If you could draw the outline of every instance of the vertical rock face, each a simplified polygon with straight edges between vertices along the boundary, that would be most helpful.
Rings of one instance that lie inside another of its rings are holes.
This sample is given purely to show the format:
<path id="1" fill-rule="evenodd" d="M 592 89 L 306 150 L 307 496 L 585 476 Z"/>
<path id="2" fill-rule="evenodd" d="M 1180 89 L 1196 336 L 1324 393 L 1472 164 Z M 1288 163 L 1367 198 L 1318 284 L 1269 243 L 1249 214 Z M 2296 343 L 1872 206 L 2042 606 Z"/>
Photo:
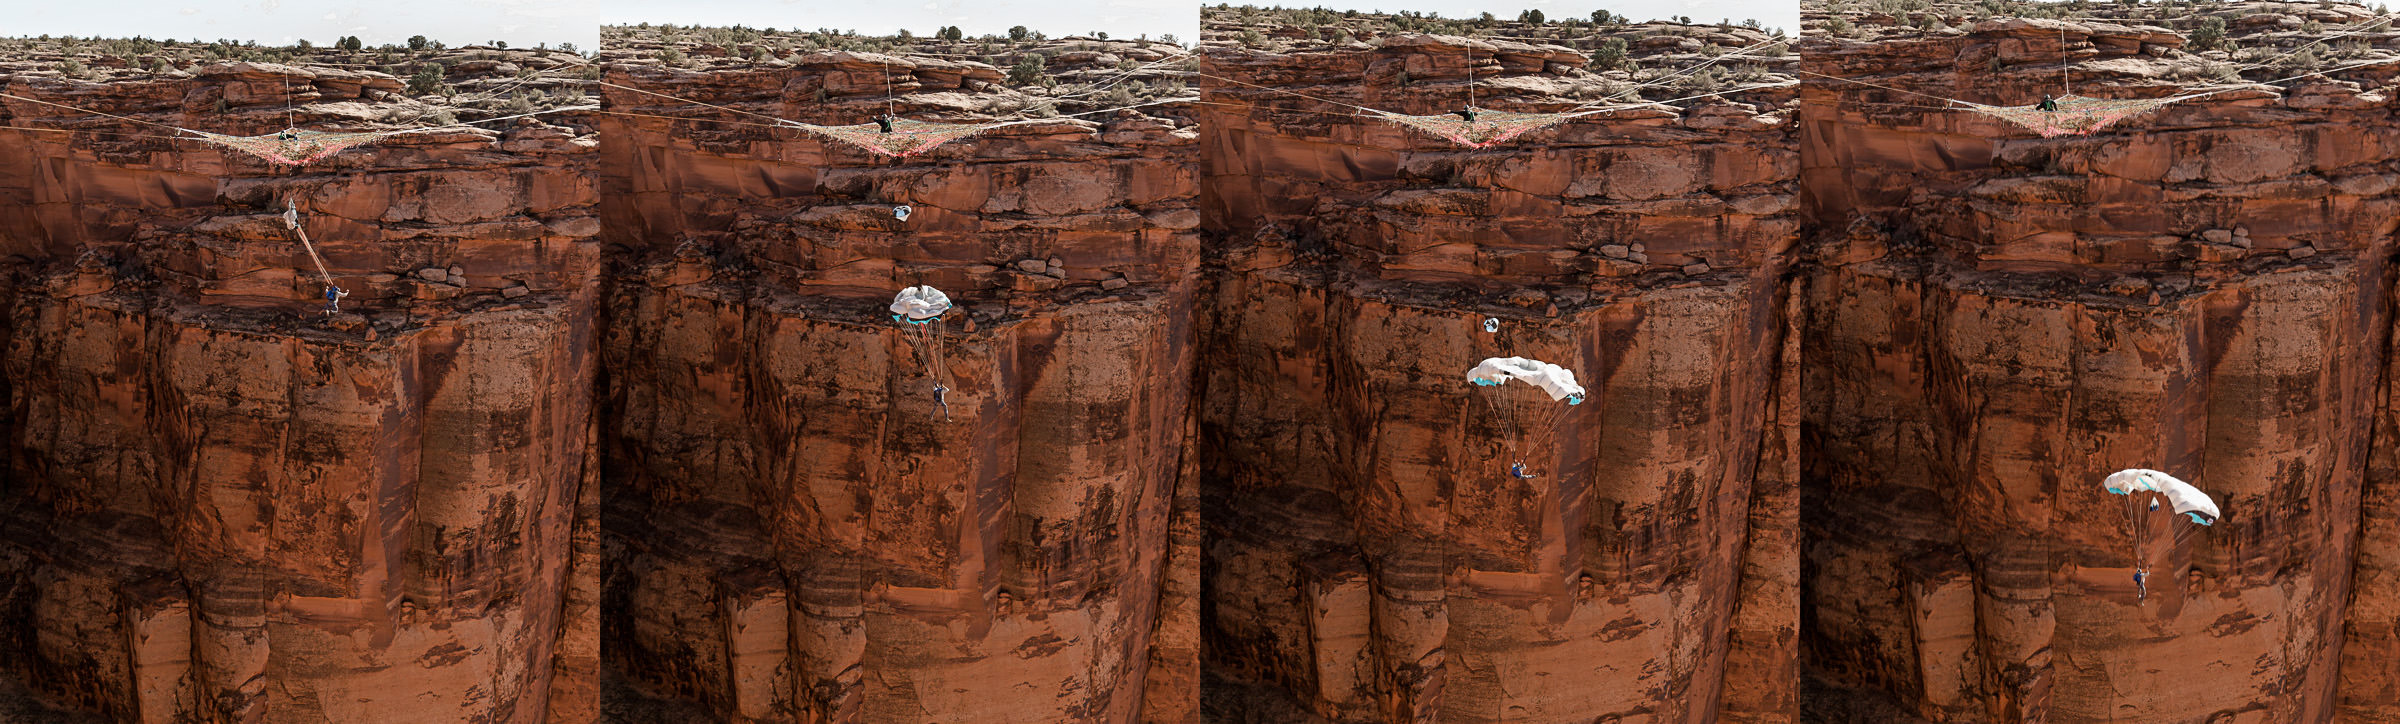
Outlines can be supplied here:
<path id="1" fill-rule="evenodd" d="M 612 667 L 656 695 L 691 701 L 732 722 L 1196 722 L 1196 602 L 1190 587 L 1197 524 L 1185 472 L 1198 251 L 1195 134 L 1187 122 L 1129 114 L 1008 126 L 898 162 L 788 131 L 712 122 L 616 117 L 603 128 L 608 238 L 630 251 L 612 278 L 603 345 L 608 547 L 603 648 Z M 790 67 L 699 73 L 620 65 L 608 81 L 680 98 L 813 122 L 855 124 L 883 110 L 882 85 L 852 82 L 880 62 L 834 53 Z M 941 323 L 913 329 L 883 311 L 897 290 L 922 283 L 943 289 L 957 305 Z M 622 112 L 681 116 L 691 105 L 616 88 L 607 100 Z M 917 88 L 915 63 L 897 63 L 892 88 Z M 900 115 L 932 109 L 902 97 Z"/>
<path id="2" fill-rule="evenodd" d="M 79 128 L 71 134 L 0 130 L 0 248 L 10 255 L 0 293 L 10 312 L 0 323 L 7 510 L 0 531 L 0 675 L 24 681 L 39 695 L 121 722 L 587 722 L 595 709 L 593 483 L 590 331 L 597 265 L 593 138 L 571 126 L 525 121 L 496 130 L 413 134 L 295 171 L 276 171 L 226 152 L 39 104 L 7 100 L 0 126 Z M 281 128 L 284 102 L 241 89 L 290 87 L 302 123 L 358 122 L 368 103 L 305 105 L 375 96 L 351 74 L 230 63 L 190 75 L 100 84 L 19 78 L 7 92 L 179 126 L 221 130 Z M 342 315 L 325 316 L 309 257 L 279 218 L 288 198 L 348 298 Z M 231 99 L 232 113 L 197 112 Z M 443 268 L 440 283 L 411 272 Z"/>
<path id="3" fill-rule="evenodd" d="M 1561 48 L 1552 62 L 1510 66 L 1483 41 L 1420 36 L 1386 39 L 1381 49 L 1269 54 L 1214 49 L 1203 62 L 1209 100 L 1202 124 L 1211 231 L 1224 236 L 1201 356 L 1198 454 L 1205 483 L 1208 666 L 1226 678 L 1211 698 L 1250 721 L 1292 721 L 1301 709 L 1325 720 L 1412 722 L 1787 721 L 1795 714 L 1794 429 L 1777 413 L 1790 385 L 1781 282 L 1798 222 L 1794 182 L 1799 162 L 1780 95 L 1680 112 L 1643 109 L 1569 123 L 1493 149 L 1468 151 L 1411 130 L 1338 115 L 1260 86 L 1400 112 L 1439 113 L 1462 97 L 1468 68 L 1522 96 L 1584 80 L 1583 55 Z M 1571 407 L 1516 385 L 1472 388 L 1464 376 L 1482 357 L 1536 357 L 1574 370 L 1590 400 Z M 1512 477 L 1518 459 L 1538 477 Z"/>
<path id="4" fill-rule="evenodd" d="M 1807 667 L 1839 685 L 1879 690 L 1922 717 L 1950 721 L 2383 721 L 2400 715 L 2389 664 L 2400 651 L 2390 623 L 2395 600 L 2390 518 L 2361 520 L 2390 496 L 2384 381 L 2391 321 L 2388 298 L 2395 126 L 2388 102 L 2344 83 L 2244 91 L 2170 105 L 2097 135 L 2041 140 L 1977 114 L 1902 107 L 1888 91 L 1813 79 L 1804 91 L 1803 128 L 1817 264 L 1807 268 L 1804 371 Z M 2020 21 L 1916 41 L 1814 41 L 1801 49 L 1812 71 L 1927 93 L 2029 103 L 2058 80 L 2060 37 L 2075 57 L 2161 55 L 2107 27 Z M 2138 599 L 2131 576 L 2137 560 L 2122 500 L 2099 489 L 2103 475 L 2129 466 L 2162 469 L 2195 482 L 2222 506 L 2223 520 L 2180 545 L 2152 545 L 2148 596 Z M 2108 79 L 2081 76 L 2077 91 L 2100 95 Z M 1975 78 L 1971 88 L 1927 83 L 1943 74 Z"/>

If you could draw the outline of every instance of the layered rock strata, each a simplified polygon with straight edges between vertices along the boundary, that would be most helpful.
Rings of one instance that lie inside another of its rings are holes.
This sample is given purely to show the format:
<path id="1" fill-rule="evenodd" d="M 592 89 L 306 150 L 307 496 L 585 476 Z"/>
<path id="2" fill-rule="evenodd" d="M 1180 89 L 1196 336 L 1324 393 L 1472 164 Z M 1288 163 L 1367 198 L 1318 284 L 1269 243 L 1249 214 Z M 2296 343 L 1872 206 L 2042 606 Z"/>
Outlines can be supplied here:
<path id="1" fill-rule="evenodd" d="M 1791 721 L 1796 711 L 1795 432 L 1784 411 L 1795 393 L 1783 278 L 1799 223 L 1788 91 L 1680 110 L 1642 109 L 1574 121 L 1481 151 L 1277 91 L 1404 113 L 1444 113 L 1464 98 L 1470 68 L 1482 107 L 1524 111 L 1565 110 L 1569 89 L 1607 86 L 1568 48 L 1406 35 L 1367 47 L 1272 55 L 1217 47 L 1202 62 L 1208 230 L 1221 236 L 1201 357 L 1198 453 L 1206 515 L 1204 633 L 1215 706 L 1237 721 L 1287 721 L 1294 713 L 1343 722 Z M 1484 390 L 1467 384 L 1466 370 L 1487 356 L 1529 356 L 1574 369 L 1590 400 L 1571 407 L 1514 384 Z M 1536 477 L 1510 475 L 1519 459 Z"/>
<path id="2" fill-rule="evenodd" d="M 1809 71 L 1883 86 L 1812 79 L 1803 94 L 1803 173 L 1813 225 L 1803 361 L 1806 666 L 1838 687 L 1871 690 L 1917 716 L 1940 721 L 2386 721 L 2400 716 L 2388 664 L 2400 650 L 2392 628 L 2391 522 L 2364 515 L 2387 497 L 2385 398 L 2396 133 L 2389 97 L 2348 80 L 2262 86 L 2164 106 L 2099 133 L 2045 140 L 1986 116 L 1941 108 L 1893 90 L 2021 104 L 2058 91 L 2062 66 L 2083 96 L 2163 97 L 2179 87 L 2161 67 L 2184 61 L 2184 38 L 2158 28 L 2016 19 L 1877 44 L 1823 37 L 1801 47 Z M 2128 466 L 2162 469 L 2193 481 L 2217 500 L 2224 519 L 2184 541 L 2133 538 L 2122 499 L 2100 490 L 2102 476 Z M 2150 562 L 2147 596 L 2136 595 L 2136 561 Z"/>
<path id="3" fill-rule="evenodd" d="M 608 101 L 621 115 L 604 127 L 607 239 L 627 252 L 611 276 L 602 389 L 609 545 L 603 648 L 612 667 L 654 697 L 692 704 L 730 722 L 1197 722 L 1196 522 L 1186 445 L 1199 257 L 1195 134 L 1187 120 L 1131 113 L 1007 126 L 900 161 L 692 105 L 691 101 L 816 124 L 855 124 L 886 110 L 886 78 L 901 117 L 950 119 L 976 95 L 939 90 L 941 66 L 866 54 L 822 53 L 791 64 L 702 73 L 648 65 L 616 66 Z M 933 284 L 958 304 L 937 326 L 897 324 L 884 309 L 899 288 Z"/>
<path id="4" fill-rule="evenodd" d="M 406 136 L 288 171 L 148 127 L 13 98 L 0 102 L 0 132 L 0 250 L 6 251 L 0 429 L 9 450 L 0 484 L 11 504 L 0 517 L 0 675 L 24 682 L 36 696 L 116 722 L 587 722 L 596 710 L 596 591 L 591 329 L 598 269 L 594 138 L 560 118 Z M 5 79 L 6 93 L 168 125 L 238 134 L 374 122 L 389 75 L 230 62 L 185 72 L 96 83 L 54 77 Z M 348 298 L 340 315 L 325 315 L 309 255 L 280 219 L 288 201 Z"/>

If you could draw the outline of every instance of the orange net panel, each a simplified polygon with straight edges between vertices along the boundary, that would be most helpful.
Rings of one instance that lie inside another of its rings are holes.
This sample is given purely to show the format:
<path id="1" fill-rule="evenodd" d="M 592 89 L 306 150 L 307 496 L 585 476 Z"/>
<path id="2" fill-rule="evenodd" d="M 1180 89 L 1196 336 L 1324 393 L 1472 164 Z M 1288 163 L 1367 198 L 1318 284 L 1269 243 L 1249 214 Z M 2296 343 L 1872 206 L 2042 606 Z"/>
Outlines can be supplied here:
<path id="1" fill-rule="evenodd" d="M 356 133 L 343 133 L 293 130 L 264 136 L 241 137 L 195 131 L 200 140 L 247 154 L 271 163 L 294 166 L 304 165 L 325 159 L 350 148 L 374 143 L 391 134 L 370 132 Z"/>
<path id="2" fill-rule="evenodd" d="M 876 154 L 893 157 L 906 157 L 925 152 L 945 143 L 979 133 L 1002 124 L 971 125 L 895 119 L 890 132 L 883 132 L 880 126 L 874 123 L 840 126 L 824 126 L 787 121 L 791 127 L 851 145 Z"/>
<path id="3" fill-rule="evenodd" d="M 1454 114 L 1416 116 L 1377 111 L 1378 117 L 1388 122 L 1417 129 L 1471 148 L 1483 148 L 1503 143 L 1522 135 L 1562 123 L 1568 120 L 1599 111 L 1560 114 L 1520 113 L 1475 109 L 1473 122 Z"/>
<path id="4" fill-rule="evenodd" d="M 2043 110 L 2036 106 L 1992 106 L 1968 104 L 1970 110 L 1999 118 L 2031 130 L 2045 138 L 2093 133 L 2123 120 L 2192 96 L 2152 99 L 2100 99 L 2077 96 L 2055 98 L 2056 110 Z"/>

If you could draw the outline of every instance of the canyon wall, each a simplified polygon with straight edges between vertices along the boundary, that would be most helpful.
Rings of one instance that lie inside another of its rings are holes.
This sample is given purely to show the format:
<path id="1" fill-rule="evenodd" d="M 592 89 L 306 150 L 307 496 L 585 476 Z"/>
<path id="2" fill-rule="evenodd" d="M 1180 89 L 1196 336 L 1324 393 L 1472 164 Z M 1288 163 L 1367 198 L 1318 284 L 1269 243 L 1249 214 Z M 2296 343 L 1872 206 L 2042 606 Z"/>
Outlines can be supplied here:
<path id="1" fill-rule="evenodd" d="M 622 57 L 607 73 L 609 112 L 395 137 L 294 171 L 124 121 L 0 99 L 0 536 L 0 686 L 111 722 L 590 722 L 605 675 L 667 712 L 625 722 L 1142 722 L 1378 722 L 1794 722 L 1804 673 L 1827 694 L 1933 721 L 2400 721 L 2400 421 L 2392 412 L 2392 235 L 2400 217 L 2400 134 L 2392 98 L 2343 79 L 2257 87 L 2171 104 L 2094 135 L 2041 139 L 1993 118 L 1839 80 L 1580 118 L 1476 150 L 1339 105 L 1438 115 L 1465 102 L 1510 111 L 1563 111 L 1626 79 L 1565 47 L 1401 34 L 1274 53 L 1204 47 L 1204 102 L 1010 125 L 894 160 L 740 113 L 822 124 L 992 115 L 1039 98 L 984 64 L 830 52 L 691 70 Z M 2109 97 L 2178 93 L 2182 37 L 2156 27 L 2019 20 L 1868 42 L 1821 36 L 1802 49 L 1810 72 L 1995 104 L 2038 100 L 2070 58 L 2075 87 Z M 321 126 L 380 122 L 401 83 L 380 73 L 229 63 L 106 83 L 5 70 L 5 92 L 177 126 L 243 133 Z M 2181 474 L 2216 497 L 2224 520 L 2181 541 L 2136 543 L 2102 475 L 2129 466 Z M 1589 390 L 1580 405 L 1462 379 L 1484 357 L 1555 361 Z M 939 325 L 900 325 L 884 310 L 896 289 L 933 284 L 959 305 Z M 324 315 L 309 256 L 279 217 L 288 200 L 349 298 Z M 1699 56 L 1759 40 L 1726 28 L 1652 47 Z"/>
<path id="2" fill-rule="evenodd" d="M 0 432 L 8 451 L 0 481 L 0 675 L 25 682 L 35 695 L 118 722 L 588 722 L 597 709 L 596 559 L 591 334 L 598 264 L 594 137 L 562 116 L 401 137 L 298 170 L 280 169 L 160 129 L 7 98 L 1 108 L 0 177 L 1 319 Z M 38 76 L 0 77 L 7 93 L 165 124 L 241 135 L 283 129 L 289 103 L 302 126 L 371 123 L 401 83 L 383 74 L 224 62 L 153 77 L 97 83 Z M 289 199 L 348 298 L 340 315 L 326 315 L 309 256 L 279 218 Z"/>
<path id="3" fill-rule="evenodd" d="M 1790 721 L 1797 713 L 1796 425 L 1796 338 L 1787 330 L 1785 274 L 1800 223 L 1788 88 L 1682 110 L 1643 108 L 1573 121 L 1480 151 L 1291 94 L 1414 114 L 1456 110 L 1471 68 L 1479 105 L 1506 110 L 1559 110 L 1608 85 L 1570 48 L 1403 35 L 1380 43 L 1273 54 L 1211 47 L 1204 60 L 1203 107 L 1205 227 L 1224 241 L 1210 255 L 1212 286 L 1200 357 L 1197 453 L 1205 514 L 1203 635 L 1219 721 L 1465 722 Z M 1473 388 L 1464 376 L 1482 357 L 1530 356 L 1574 369 L 1590 399 L 1571 407 L 1516 386 Z M 1730 33 L 1707 41 L 1738 47 L 1757 40 Z M 1519 459 L 1536 478 L 1510 475 Z"/>
<path id="4" fill-rule="evenodd" d="M 2029 104 L 2059 89 L 2063 49 L 2077 93 L 2109 97 L 2167 97 L 2183 38 L 2161 28 L 2015 19 L 1908 39 L 1865 42 L 1818 36 L 1800 48 L 1808 70 L 1886 87 L 1810 78 L 1802 95 L 1803 182 L 1813 228 L 1801 315 L 1805 549 L 1803 658 L 1812 676 L 1886 696 L 1917 716 L 1940 721 L 2400 721 L 2395 581 L 2391 420 L 2388 405 L 2390 242 L 2400 205 L 2400 130 L 2389 98 L 2344 80 L 2263 86 L 2168 105 L 2095 134 L 2045 140 L 1980 114 L 1950 109 L 1886 88 L 1998 104 Z M 2137 596 L 2125 500 L 2099 489 L 2106 473 L 2131 466 L 2160 469 L 2194 481 L 2221 505 L 2223 520 L 2177 545 L 2150 543 L 2148 595 Z"/>
<path id="5" fill-rule="evenodd" d="M 1187 448 L 1200 252 L 1194 129 L 1160 109 L 1007 126 L 896 160 L 687 101 L 812 123 L 854 125 L 891 107 L 910 119 L 983 108 L 1000 73 L 989 66 L 822 52 L 774 65 L 701 73 L 641 63 L 613 64 L 606 99 L 616 113 L 603 126 L 606 239 L 617 250 L 604 317 L 602 395 L 608 562 L 602 636 L 608 665 L 656 697 L 693 702 L 730 722 L 1197 722 L 1197 513 Z M 897 290 L 922 283 L 941 288 L 957 306 L 940 324 L 911 329 L 884 310 Z"/>

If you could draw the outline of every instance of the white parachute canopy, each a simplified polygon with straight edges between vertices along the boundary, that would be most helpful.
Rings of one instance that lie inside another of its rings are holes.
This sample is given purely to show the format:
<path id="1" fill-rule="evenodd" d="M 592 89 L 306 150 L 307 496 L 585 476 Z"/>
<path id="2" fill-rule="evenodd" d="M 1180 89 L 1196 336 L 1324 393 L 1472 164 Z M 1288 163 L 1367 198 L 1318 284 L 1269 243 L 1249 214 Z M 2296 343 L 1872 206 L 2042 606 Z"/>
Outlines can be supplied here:
<path id="1" fill-rule="evenodd" d="M 2219 509 L 2210 497 L 2196 487 L 2163 472 L 2145 469 L 2127 469 L 2108 475 L 2104 481 L 2104 487 L 2113 494 L 2131 495 L 2138 491 L 2151 491 L 2160 493 L 2169 503 L 2177 514 L 2187 515 L 2193 522 L 2203 525 L 2212 525 L 2219 516 Z"/>
<path id="2" fill-rule="evenodd" d="M 895 319 L 920 324 L 939 317 L 951 308 L 950 300 L 942 291 L 928 285 L 905 288 L 896 295 L 889 308 Z"/>
<path id="3" fill-rule="evenodd" d="M 1581 404 L 1585 396 L 1585 390 L 1576 381 L 1572 372 L 1556 365 L 1519 357 L 1487 358 L 1467 373 L 1469 381 L 1480 386 L 1497 386 L 1512 378 L 1545 390 L 1554 401 L 1564 399 L 1571 405 Z"/>

